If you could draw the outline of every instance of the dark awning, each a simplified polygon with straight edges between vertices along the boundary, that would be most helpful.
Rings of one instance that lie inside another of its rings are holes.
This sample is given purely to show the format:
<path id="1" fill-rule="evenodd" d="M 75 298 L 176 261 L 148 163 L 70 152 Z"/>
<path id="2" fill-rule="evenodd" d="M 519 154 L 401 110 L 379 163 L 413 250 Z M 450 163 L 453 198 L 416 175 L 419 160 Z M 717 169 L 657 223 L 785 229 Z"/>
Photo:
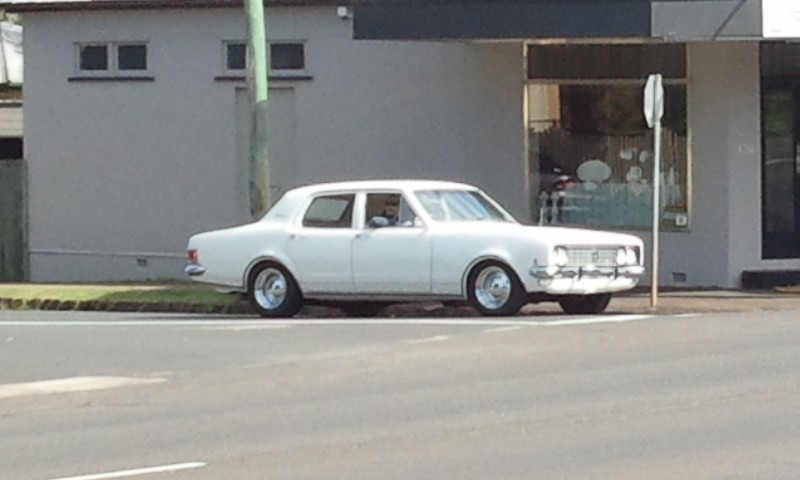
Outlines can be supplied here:
<path id="1" fill-rule="evenodd" d="M 45 12 L 97 10 L 124 10 L 157 9 L 228 8 L 234 7 L 243 8 L 243 0 L 0 0 L 0 8 L 10 12 Z M 323 5 L 348 5 L 351 0 L 262 0 L 267 7 L 299 7 Z"/>
<path id="2" fill-rule="evenodd" d="M 649 38 L 651 34 L 651 0 L 403 0 L 367 0 L 355 3 L 353 17 L 354 39 L 392 40 L 505 39 Z"/>

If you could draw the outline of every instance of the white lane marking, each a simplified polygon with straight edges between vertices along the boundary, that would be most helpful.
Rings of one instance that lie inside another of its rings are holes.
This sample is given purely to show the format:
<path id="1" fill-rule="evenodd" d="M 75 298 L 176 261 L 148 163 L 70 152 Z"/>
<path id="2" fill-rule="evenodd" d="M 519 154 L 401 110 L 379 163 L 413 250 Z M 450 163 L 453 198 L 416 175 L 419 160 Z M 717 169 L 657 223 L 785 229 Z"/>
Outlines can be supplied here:
<path id="1" fill-rule="evenodd" d="M 600 316 L 584 318 L 560 320 L 546 322 L 542 322 L 538 326 L 557 326 L 578 325 L 582 325 L 606 323 L 613 323 L 635 321 L 653 318 L 653 315 L 620 315 L 618 316 L 614 316 L 604 317 Z"/>
<path id="2" fill-rule="evenodd" d="M 292 325 L 271 325 L 273 324 L 265 325 L 226 325 L 214 326 L 202 327 L 202 330 L 221 331 L 241 331 L 264 330 L 270 330 L 287 329 L 292 327 Z"/>
<path id="3" fill-rule="evenodd" d="M 434 342 L 438 342 L 446 340 L 450 337 L 442 335 L 441 335 L 437 336 L 435 336 L 427 338 L 411 340 L 407 341 L 407 343 L 412 344 L 427 343 Z"/>
<path id="4" fill-rule="evenodd" d="M 201 319 L 185 320 L 149 320 L 67 321 L 20 321 L 16 320 L 4 321 L 0 320 L 0 326 L 77 327 L 150 327 L 154 326 L 197 327 L 230 326 L 299 326 L 344 325 L 362 326 L 373 325 L 429 325 L 452 326 L 554 326 L 625 322 L 657 318 L 657 315 L 649 314 L 645 315 L 599 315 L 590 317 L 559 320 L 519 320 L 515 317 L 499 318 L 437 318 L 433 319 L 419 318 L 350 319 L 344 318 L 264 320 L 253 319 L 245 320 L 205 320 Z"/>
<path id="5" fill-rule="evenodd" d="M 69 477 L 63 477 L 49 480 L 100 480 L 145 475 L 155 473 L 173 472 L 174 471 L 199 468 L 206 466 L 208 464 L 201 462 L 191 462 L 187 463 L 160 466 L 126 470 L 106 473 L 85 475 Z"/>
<path id="6" fill-rule="evenodd" d="M 504 327 L 486 330 L 482 333 L 487 333 L 502 332 L 519 330 L 523 328 L 522 326 L 508 326 Z"/>
<path id="7" fill-rule="evenodd" d="M 701 315 L 697 313 L 688 313 L 686 314 L 677 314 L 672 316 L 675 318 L 686 318 L 697 317 Z"/>
<path id="8" fill-rule="evenodd" d="M 5 399 L 15 397 L 37 395 L 44 395 L 60 393 L 71 393 L 114 388 L 126 386 L 154 384 L 167 381 L 163 378 L 145 378 L 98 376 L 96 377 L 75 377 L 41 381 L 0 385 L 0 399 Z"/>

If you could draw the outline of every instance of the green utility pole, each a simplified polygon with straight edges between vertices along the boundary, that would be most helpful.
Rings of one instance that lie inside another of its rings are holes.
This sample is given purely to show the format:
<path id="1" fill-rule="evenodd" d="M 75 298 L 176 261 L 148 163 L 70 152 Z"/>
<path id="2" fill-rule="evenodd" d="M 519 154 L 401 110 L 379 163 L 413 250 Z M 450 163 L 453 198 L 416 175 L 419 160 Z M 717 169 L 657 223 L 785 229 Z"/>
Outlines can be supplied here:
<path id="1" fill-rule="evenodd" d="M 268 129 L 267 105 L 268 101 L 268 76 L 269 56 L 266 35 L 265 10 L 263 0 L 245 0 L 245 8 L 248 19 L 248 51 L 251 59 L 250 66 L 251 72 L 250 89 L 254 107 L 252 120 L 250 140 L 249 183 L 250 213 L 253 218 L 260 218 L 271 205 L 269 187 L 270 171 L 267 151 Z"/>

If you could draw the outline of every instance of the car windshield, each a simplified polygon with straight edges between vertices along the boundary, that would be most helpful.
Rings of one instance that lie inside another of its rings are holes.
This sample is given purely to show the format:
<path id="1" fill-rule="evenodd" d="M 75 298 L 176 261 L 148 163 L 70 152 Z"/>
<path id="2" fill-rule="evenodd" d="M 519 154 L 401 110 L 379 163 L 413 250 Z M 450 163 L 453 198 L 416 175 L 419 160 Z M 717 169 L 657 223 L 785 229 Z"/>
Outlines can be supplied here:
<path id="1" fill-rule="evenodd" d="M 455 190 L 428 190 L 416 192 L 416 196 L 429 215 L 436 221 L 494 221 L 513 222 L 512 217 L 497 206 L 480 191 L 467 190 L 463 191 Z"/>

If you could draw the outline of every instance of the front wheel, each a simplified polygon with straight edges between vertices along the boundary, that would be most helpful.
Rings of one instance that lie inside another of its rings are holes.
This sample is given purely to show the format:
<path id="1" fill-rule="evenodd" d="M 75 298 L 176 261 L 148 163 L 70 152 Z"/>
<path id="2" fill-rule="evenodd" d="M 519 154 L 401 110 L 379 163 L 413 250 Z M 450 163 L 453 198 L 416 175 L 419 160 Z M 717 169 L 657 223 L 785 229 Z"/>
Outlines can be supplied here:
<path id="1" fill-rule="evenodd" d="M 521 283 L 514 272 L 507 266 L 501 263 L 493 261 L 489 261 L 478 264 L 470 273 L 468 279 L 468 294 L 471 305 L 481 314 L 487 316 L 511 316 L 516 314 L 526 302 L 526 293 Z"/>
<path id="2" fill-rule="evenodd" d="M 260 264 L 254 268 L 249 277 L 247 297 L 252 307 L 260 316 L 272 318 L 291 317 L 301 310 L 303 301 L 301 292 L 296 282 L 290 273 L 283 266 L 269 262 Z"/>
<path id="3" fill-rule="evenodd" d="M 609 304 L 612 296 L 609 292 L 609 294 L 577 295 L 566 296 L 558 300 L 558 302 L 564 312 L 570 314 L 598 314 L 603 313 Z"/>

